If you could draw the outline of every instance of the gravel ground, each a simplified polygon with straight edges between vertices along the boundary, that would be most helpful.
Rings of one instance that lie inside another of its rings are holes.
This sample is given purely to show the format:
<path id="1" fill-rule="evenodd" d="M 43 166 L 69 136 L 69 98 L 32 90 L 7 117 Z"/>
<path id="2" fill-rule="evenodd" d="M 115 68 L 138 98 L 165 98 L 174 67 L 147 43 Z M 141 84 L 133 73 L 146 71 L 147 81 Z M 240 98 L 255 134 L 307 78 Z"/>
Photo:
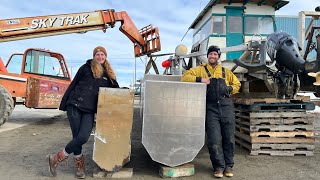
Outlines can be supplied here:
<path id="1" fill-rule="evenodd" d="M 0 180 L 6 180 L 8 179 L 13 180 L 28 179 L 32 180 L 41 179 L 52 179 L 49 174 L 46 154 L 57 152 L 59 149 L 64 147 L 71 137 L 71 133 L 65 113 L 54 110 L 32 110 L 24 108 L 17 109 L 7 124 L 21 124 L 18 127 L 5 130 L 0 126 Z M 307 179 L 320 180 L 320 175 L 319 171 L 320 167 L 319 137 L 317 135 L 316 140 L 316 149 L 314 153 L 315 157 L 296 156 L 292 157 L 275 157 L 266 155 L 254 156 L 250 156 L 246 150 L 236 146 L 234 174 L 236 175 L 231 179 L 265 180 L 290 179 L 290 180 Z M 141 138 L 142 120 L 139 116 L 139 108 L 135 108 L 133 129 L 132 136 L 132 150 L 131 161 L 124 167 L 129 167 L 133 168 L 134 172 L 132 179 L 159 179 L 158 171 L 159 163 L 153 162 L 141 143 Z M 193 177 L 176 178 L 179 179 L 208 179 L 213 178 L 211 173 L 208 151 L 204 146 L 193 162 L 195 165 L 196 173 Z M 74 163 L 71 157 L 67 162 L 58 167 L 58 177 L 54 179 L 74 179 Z M 92 179 L 92 173 L 95 165 L 91 158 L 92 152 L 93 137 L 90 137 L 89 141 L 84 147 L 84 153 L 86 153 L 87 179 Z M 319 119 L 316 122 L 316 134 L 319 134 L 320 130 Z M 28 119 L 27 124 L 23 120 Z"/>

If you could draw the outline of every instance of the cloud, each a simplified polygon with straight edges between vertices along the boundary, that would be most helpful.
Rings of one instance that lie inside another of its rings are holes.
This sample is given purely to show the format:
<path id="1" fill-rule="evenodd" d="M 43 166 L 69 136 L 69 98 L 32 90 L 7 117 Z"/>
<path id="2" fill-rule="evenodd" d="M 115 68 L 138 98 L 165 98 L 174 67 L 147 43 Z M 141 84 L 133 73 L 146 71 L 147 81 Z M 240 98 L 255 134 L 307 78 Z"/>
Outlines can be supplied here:
<path id="1" fill-rule="evenodd" d="M 200 5 L 198 2 L 186 1 L 168 1 L 156 0 L 151 3 L 145 0 L 132 1 L 128 0 L 120 1 L 107 1 L 101 0 L 83 1 L 75 3 L 71 0 L 58 0 L 52 1 L 30 0 L 22 5 L 19 0 L 4 0 L 3 3 L 7 5 L 0 7 L 1 18 L 11 18 L 37 16 L 42 16 L 56 14 L 63 14 L 83 12 L 89 12 L 101 9 L 107 9 L 112 8 L 118 11 L 126 11 L 133 21 L 138 29 L 150 24 L 159 27 L 162 46 L 162 53 L 173 52 L 176 45 L 181 44 L 180 40 L 195 17 L 199 8 L 193 8 Z M 129 39 L 118 30 L 120 23 L 118 23 L 115 28 L 107 29 L 106 33 L 99 31 L 89 32 L 85 34 L 72 34 L 17 41 L 0 43 L 1 52 L 0 56 L 6 61 L 13 52 L 23 52 L 28 48 L 43 48 L 62 53 L 67 61 L 69 66 L 73 68 L 73 72 L 87 60 L 92 57 L 92 49 L 98 45 L 106 47 L 108 54 L 108 58 L 111 62 L 118 73 L 119 78 L 132 79 L 132 77 L 125 78 L 125 75 L 134 73 L 134 62 L 133 45 Z M 145 65 L 141 64 L 136 66 L 136 72 L 143 74 Z M 191 45 L 191 32 L 190 36 L 186 38 L 185 42 Z M 141 5 L 150 3 L 150 8 L 146 9 Z M 126 83 L 131 83 L 131 80 Z M 138 59 L 138 65 L 140 60 Z"/>
<path id="2" fill-rule="evenodd" d="M 56 14 L 64 14 L 84 12 L 90 12 L 103 9 L 115 9 L 116 12 L 122 11 L 126 11 L 138 29 L 150 24 L 159 27 L 162 51 L 158 53 L 166 53 L 173 52 L 176 46 L 180 44 L 186 44 L 190 50 L 192 43 L 192 30 L 187 34 L 183 41 L 180 41 L 189 27 L 199 13 L 207 4 L 210 0 L 193 1 L 187 0 L 155 0 L 151 1 L 143 0 L 128 0 L 116 1 L 96 0 L 84 1 L 64 0 L 47 1 L 39 0 L 28 0 L 28 3 L 23 3 L 19 0 L 1 0 L 5 6 L 0 6 L 1 19 L 10 18 L 51 15 Z M 0 43 L 1 56 L 5 62 L 13 52 L 23 52 L 28 48 L 43 48 L 62 53 L 69 64 L 75 70 L 84 63 L 88 59 L 92 58 L 92 50 L 99 45 L 106 47 L 108 54 L 108 58 L 116 71 L 118 76 L 118 80 L 125 85 L 132 83 L 134 70 L 135 71 L 133 46 L 132 42 L 123 34 L 118 29 L 121 23 L 117 23 L 114 28 L 107 29 L 105 34 L 101 30 L 89 32 L 82 34 L 71 34 L 17 41 Z M 288 14 L 297 15 L 299 10 L 314 10 L 314 6 L 318 4 L 319 0 L 306 0 L 302 1 L 294 0 L 282 9 L 276 12 L 279 14 Z M 137 58 L 136 72 L 138 73 L 137 77 L 143 76 L 145 65 L 141 62 L 140 58 Z M 162 61 L 169 57 L 159 57 L 156 62 L 161 73 L 164 69 L 160 66 Z M 141 58 L 145 61 L 144 57 Z"/>
<path id="3" fill-rule="evenodd" d="M 276 15 L 287 15 L 298 16 L 298 13 L 301 11 L 314 11 L 317 6 L 320 6 L 320 0 L 291 0 L 287 5 L 280 9 L 281 10 L 276 11 Z"/>

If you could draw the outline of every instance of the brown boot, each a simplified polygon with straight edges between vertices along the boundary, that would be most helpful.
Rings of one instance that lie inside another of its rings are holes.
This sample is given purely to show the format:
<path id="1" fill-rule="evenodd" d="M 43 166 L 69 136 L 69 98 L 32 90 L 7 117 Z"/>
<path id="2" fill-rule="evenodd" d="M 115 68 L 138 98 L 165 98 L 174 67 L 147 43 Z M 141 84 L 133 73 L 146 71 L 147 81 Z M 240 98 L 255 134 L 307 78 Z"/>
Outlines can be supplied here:
<path id="1" fill-rule="evenodd" d="M 226 169 L 225 167 L 224 174 L 226 177 L 233 177 L 234 173 L 233 175 L 233 171 L 231 167 L 227 167 Z"/>
<path id="2" fill-rule="evenodd" d="M 223 171 L 220 169 L 218 168 L 214 170 L 214 174 L 213 174 L 215 178 L 222 178 L 223 176 Z"/>
<path id="3" fill-rule="evenodd" d="M 68 158 L 68 156 L 65 156 L 64 151 L 62 150 L 60 151 L 55 155 L 52 154 L 48 156 L 49 162 L 49 170 L 52 176 L 56 176 L 57 175 L 56 170 L 58 164 Z"/>
<path id="4" fill-rule="evenodd" d="M 85 166 L 84 157 L 83 155 L 79 158 L 75 158 L 75 163 L 76 171 L 75 176 L 79 179 L 84 179 L 86 177 L 85 170 Z"/>

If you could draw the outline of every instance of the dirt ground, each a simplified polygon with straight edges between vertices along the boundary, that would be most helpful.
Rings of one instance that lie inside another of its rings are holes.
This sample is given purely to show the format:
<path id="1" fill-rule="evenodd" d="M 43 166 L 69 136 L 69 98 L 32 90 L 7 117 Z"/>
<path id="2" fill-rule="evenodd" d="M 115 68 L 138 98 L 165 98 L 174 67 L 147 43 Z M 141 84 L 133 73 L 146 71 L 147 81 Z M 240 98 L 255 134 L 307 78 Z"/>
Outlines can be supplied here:
<path id="1" fill-rule="evenodd" d="M 55 110 L 32 110 L 20 107 L 15 109 L 13 115 L 6 126 L 0 126 L 0 180 L 16 180 L 25 179 L 23 180 L 51 179 L 48 170 L 48 163 L 46 157 L 47 153 L 53 153 L 64 147 L 71 137 L 71 133 L 65 113 Z M 301 179 L 316 180 L 320 180 L 320 147 L 319 136 L 316 139 L 316 148 L 314 157 L 297 156 L 291 157 L 274 157 L 266 155 L 254 156 L 250 156 L 247 151 L 236 145 L 235 162 L 234 172 L 235 176 L 231 179 L 265 180 L 282 180 L 286 179 L 295 180 Z M 133 129 L 132 136 L 132 150 L 131 161 L 125 166 L 133 168 L 134 174 L 132 179 L 157 179 L 161 178 L 158 174 L 158 164 L 152 161 L 148 154 L 141 143 L 141 138 L 142 120 L 139 116 L 139 108 L 135 108 Z M 177 178 L 180 179 L 211 179 L 212 177 L 208 152 L 205 146 L 193 161 L 195 165 L 195 175 L 191 177 Z M 69 161 L 58 167 L 58 175 L 55 179 L 74 179 L 74 163 L 71 157 Z M 88 143 L 84 147 L 84 152 L 86 155 L 87 179 L 93 179 L 92 174 L 94 166 L 92 159 L 92 151 L 93 137 L 91 136 Z M 4 130 L 4 129 L 13 124 L 22 126 Z M 316 126 L 316 134 L 318 134 L 320 127 L 318 120 Z M 25 125 L 24 119 L 31 124 Z"/>

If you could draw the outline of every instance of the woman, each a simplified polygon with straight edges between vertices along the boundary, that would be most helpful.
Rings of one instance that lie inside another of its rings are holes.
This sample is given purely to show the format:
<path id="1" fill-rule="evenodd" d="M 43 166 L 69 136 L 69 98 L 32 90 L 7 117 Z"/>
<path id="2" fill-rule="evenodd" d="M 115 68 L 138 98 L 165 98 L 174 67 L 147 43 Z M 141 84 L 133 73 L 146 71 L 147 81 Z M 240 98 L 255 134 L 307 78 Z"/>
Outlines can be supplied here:
<path id="1" fill-rule="evenodd" d="M 112 69 L 110 64 L 106 58 L 107 54 L 105 48 L 98 46 L 93 51 L 93 59 L 87 60 L 87 62 L 79 68 L 78 72 L 69 86 L 62 99 L 59 109 L 67 112 L 68 119 L 71 127 L 73 138 L 65 147 L 65 148 L 54 155 L 49 155 L 49 165 L 50 173 L 54 176 L 56 176 L 56 168 L 58 164 L 68 158 L 69 154 L 74 153 L 76 172 L 75 174 L 77 178 L 81 179 L 85 178 L 85 169 L 84 156 L 82 153 L 82 145 L 86 143 L 88 140 L 92 130 L 94 121 L 94 115 L 97 111 L 98 93 L 100 87 L 106 87 L 119 88 L 114 71 Z"/>

